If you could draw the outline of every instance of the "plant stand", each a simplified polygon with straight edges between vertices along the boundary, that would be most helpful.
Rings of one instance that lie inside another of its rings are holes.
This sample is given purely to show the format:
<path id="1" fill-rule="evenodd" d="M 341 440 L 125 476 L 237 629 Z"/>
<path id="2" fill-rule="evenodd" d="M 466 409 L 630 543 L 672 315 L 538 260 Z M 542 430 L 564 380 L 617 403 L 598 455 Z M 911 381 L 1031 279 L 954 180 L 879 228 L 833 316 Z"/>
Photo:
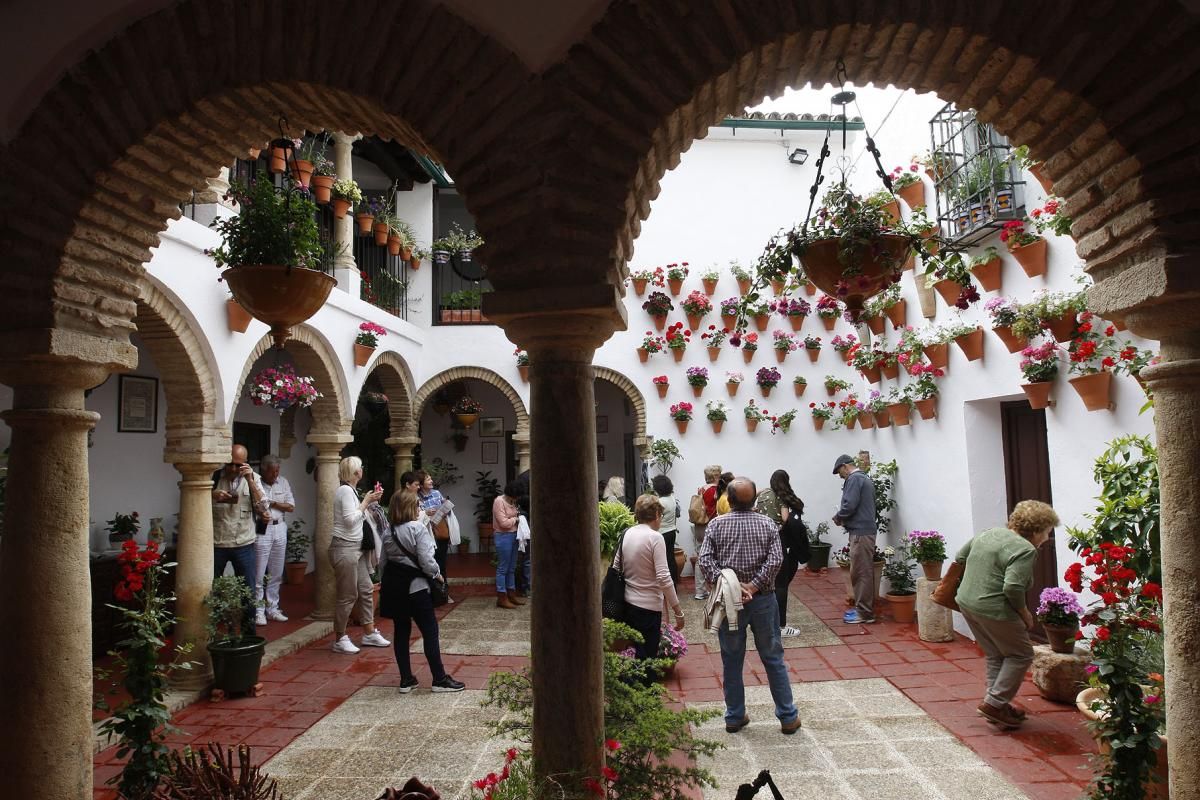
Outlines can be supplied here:
<path id="1" fill-rule="evenodd" d="M 1073 647 L 1071 652 L 1057 652 L 1047 645 L 1035 645 L 1033 661 L 1031 668 L 1033 683 L 1042 697 L 1053 702 L 1068 704 L 1074 703 L 1081 684 L 1085 684 L 1087 680 L 1086 668 L 1090 660 L 1088 655 L 1082 650 L 1076 655 Z"/>
<path id="2" fill-rule="evenodd" d="M 263 695 L 263 683 L 258 682 L 243 692 L 227 692 L 221 689 L 213 688 L 210 693 L 209 700 L 212 703 L 222 702 L 228 698 L 230 694 L 240 694 L 249 697 L 257 697 Z"/>

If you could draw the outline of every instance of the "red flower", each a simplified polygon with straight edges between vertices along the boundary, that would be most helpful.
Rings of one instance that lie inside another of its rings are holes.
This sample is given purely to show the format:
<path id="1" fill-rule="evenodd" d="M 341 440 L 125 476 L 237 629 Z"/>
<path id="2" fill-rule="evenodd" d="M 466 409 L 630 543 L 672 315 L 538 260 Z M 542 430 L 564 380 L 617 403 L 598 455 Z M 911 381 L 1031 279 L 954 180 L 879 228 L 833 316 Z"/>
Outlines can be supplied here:
<path id="1" fill-rule="evenodd" d="M 593 778 L 586 778 L 584 781 L 584 786 L 587 792 L 599 796 L 604 796 L 604 788 L 598 781 Z"/>
<path id="2" fill-rule="evenodd" d="M 617 751 L 622 746 L 619 742 L 615 740 L 610 738 L 605 740 L 605 747 L 608 751 L 613 752 Z"/>
<path id="3" fill-rule="evenodd" d="M 1103 367 L 1110 368 L 1115 365 L 1115 360 L 1111 357 L 1105 357 L 1102 361 Z"/>
<path id="4" fill-rule="evenodd" d="M 1152 582 L 1148 582 L 1142 586 L 1140 594 L 1144 597 L 1148 597 L 1158 601 L 1162 601 L 1162 588 L 1156 583 Z"/>
<path id="5" fill-rule="evenodd" d="M 1075 639 L 1078 640 L 1082 640 L 1084 637 L 1084 633 L 1081 631 L 1077 630 L 1075 634 Z"/>
<path id="6" fill-rule="evenodd" d="M 1115 332 L 1115 327 L 1109 324 L 1105 330 L 1105 336 L 1113 336 Z"/>
<path id="7" fill-rule="evenodd" d="M 617 772 L 606 764 L 601 771 L 604 778 L 610 782 L 616 782 L 619 776 Z"/>
<path id="8" fill-rule="evenodd" d="M 506 763 L 510 763 L 518 757 L 518 752 L 516 748 L 509 748 L 506 753 Z"/>
<path id="9" fill-rule="evenodd" d="M 481 790 L 485 789 L 488 785 L 486 779 L 481 778 L 473 782 L 473 786 L 477 789 Z"/>
<path id="10" fill-rule="evenodd" d="M 1095 637 L 1101 641 L 1106 641 L 1110 639 L 1111 633 L 1107 626 L 1102 626 L 1096 629 Z"/>
<path id="11" fill-rule="evenodd" d="M 1105 592 L 1101 594 L 1101 598 L 1105 605 L 1110 606 L 1114 605 L 1118 602 L 1118 598 L 1116 594 L 1112 592 Z"/>

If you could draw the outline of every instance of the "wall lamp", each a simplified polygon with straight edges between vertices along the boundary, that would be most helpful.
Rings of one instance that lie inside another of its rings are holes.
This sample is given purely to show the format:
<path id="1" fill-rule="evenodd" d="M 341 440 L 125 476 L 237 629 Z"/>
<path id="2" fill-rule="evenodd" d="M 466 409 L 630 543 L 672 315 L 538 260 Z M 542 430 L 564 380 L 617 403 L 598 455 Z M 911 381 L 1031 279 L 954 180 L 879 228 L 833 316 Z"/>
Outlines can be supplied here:
<path id="1" fill-rule="evenodd" d="M 788 161 L 793 164 L 802 165 L 806 162 L 809 154 L 807 150 L 803 148 L 797 148 L 792 150 L 788 156 Z"/>

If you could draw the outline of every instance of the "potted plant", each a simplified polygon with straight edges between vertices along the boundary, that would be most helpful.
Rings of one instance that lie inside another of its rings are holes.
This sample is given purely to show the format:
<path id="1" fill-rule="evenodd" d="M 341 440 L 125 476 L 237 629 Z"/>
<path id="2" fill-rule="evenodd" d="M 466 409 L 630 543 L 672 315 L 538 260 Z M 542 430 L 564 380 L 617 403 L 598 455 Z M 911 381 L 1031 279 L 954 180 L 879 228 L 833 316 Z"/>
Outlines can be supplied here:
<path id="1" fill-rule="evenodd" d="M 652 382 L 656 389 L 660 398 L 666 398 L 669 387 L 669 378 L 665 374 L 652 378 Z"/>
<path id="2" fill-rule="evenodd" d="M 857 343 L 845 353 L 848 364 L 860 372 L 868 383 L 875 384 L 882 380 L 881 365 L 886 358 L 885 351 L 877 345 L 870 348 L 864 347 L 861 343 Z"/>
<path id="3" fill-rule="evenodd" d="M 893 616 L 897 623 L 912 623 L 914 616 L 916 593 L 916 585 L 913 573 L 914 562 L 909 550 L 909 538 L 905 535 L 894 547 L 884 550 L 888 555 L 884 568 L 884 576 L 889 580 L 889 591 L 885 596 L 891 605 Z"/>
<path id="4" fill-rule="evenodd" d="M 793 331 L 799 331 L 802 327 L 804 320 L 812 312 L 812 307 L 805 299 L 786 298 L 779 300 L 772 304 L 772 309 L 788 320 Z"/>
<path id="5" fill-rule="evenodd" d="M 994 246 L 989 246 L 983 253 L 972 257 L 968 263 L 968 269 L 977 280 L 985 291 L 999 291 L 1002 285 L 1002 269 L 1003 263 L 998 251 Z"/>
<path id="6" fill-rule="evenodd" d="M 1079 318 L 1076 334 L 1068 347 L 1069 371 L 1072 376 L 1068 381 L 1079 395 L 1088 411 L 1104 410 L 1110 407 L 1110 393 L 1112 372 L 1123 349 L 1122 344 L 1111 333 L 1111 326 L 1098 331 L 1094 330 L 1092 312 L 1084 312 Z"/>
<path id="7" fill-rule="evenodd" d="M 811 363 L 817 363 L 822 345 L 821 337 L 817 336 L 807 335 L 804 338 L 804 347 Z"/>
<path id="8" fill-rule="evenodd" d="M 667 264 L 666 273 L 668 287 L 672 295 L 677 296 L 681 290 L 683 282 L 689 273 L 688 261 L 680 263 Z"/>
<path id="9" fill-rule="evenodd" d="M 881 391 L 873 390 L 870 394 L 868 403 L 869 411 L 873 414 L 876 427 L 881 429 L 890 427 L 891 421 L 887 399 L 883 397 Z"/>
<path id="10" fill-rule="evenodd" d="M 716 362 L 719 356 L 722 346 L 726 341 L 730 334 L 729 330 L 724 328 L 719 329 L 714 325 L 709 325 L 707 331 L 701 334 L 701 338 L 705 343 L 709 357 L 711 362 Z"/>
<path id="11" fill-rule="evenodd" d="M 328 163 L 324 156 L 329 142 L 329 135 L 324 133 L 302 140 L 294 140 L 296 156 L 291 165 L 291 174 L 293 179 L 303 188 L 307 189 L 318 163 L 323 162 Z"/>
<path id="12" fill-rule="evenodd" d="M 204 602 L 208 610 L 208 649 L 212 662 L 215 689 L 228 693 L 246 693 L 256 687 L 266 642 L 265 638 L 248 633 L 247 628 L 252 626 L 254 601 L 249 585 L 240 577 L 233 575 L 223 575 L 215 578 L 210 591 Z"/>
<path id="13" fill-rule="evenodd" d="M 699 366 L 689 367 L 686 371 L 686 376 L 688 384 L 693 388 L 693 392 L 696 397 L 702 396 L 703 390 L 707 385 L 709 381 L 709 373 L 707 368 Z"/>
<path id="14" fill-rule="evenodd" d="M 858 345 L 858 338 L 852 333 L 845 336 L 835 335 L 831 341 L 831 345 L 843 358 L 843 360 L 847 360 L 846 355 L 852 348 Z"/>
<path id="15" fill-rule="evenodd" d="M 768 418 L 766 410 L 757 406 L 754 399 L 751 399 L 743 410 L 744 415 L 748 432 L 754 432 L 761 421 Z"/>
<path id="16" fill-rule="evenodd" d="M 647 269 L 636 270 L 631 273 L 630 279 L 634 287 L 636 295 L 642 297 L 648 284 L 652 284 L 657 287 L 662 287 L 664 283 L 663 269 L 660 267 L 653 270 Z"/>
<path id="17" fill-rule="evenodd" d="M 667 316 L 675 308 L 668 294 L 659 291 L 655 291 L 650 293 L 646 301 L 642 304 L 642 308 L 654 319 L 656 328 L 660 331 L 664 329 Z"/>
<path id="18" fill-rule="evenodd" d="M 820 431 L 823 427 L 825 422 L 831 418 L 838 405 L 834 402 L 810 402 L 810 410 L 813 420 L 814 429 Z"/>
<path id="19" fill-rule="evenodd" d="M 1001 340 L 1010 353 L 1018 352 L 1028 345 L 1028 339 L 1017 335 L 1013 328 L 1019 322 L 1021 315 L 1021 305 L 1007 297 L 996 297 L 986 302 L 984 309 L 991 319 L 992 329 Z"/>
<path id="20" fill-rule="evenodd" d="M 636 520 L 630 510 L 624 503 L 617 501 L 601 501 L 598 505 L 600 551 L 601 563 L 605 571 L 613 561 L 617 545 L 625 531 L 637 524 Z"/>
<path id="21" fill-rule="evenodd" d="M 681 306 L 688 318 L 689 327 L 694 330 L 699 327 L 701 318 L 712 311 L 713 307 L 708 295 L 695 289 L 681 302 Z"/>
<path id="22" fill-rule="evenodd" d="M 1042 590 L 1036 612 L 1036 619 L 1042 623 L 1050 648 L 1057 653 L 1074 653 L 1076 644 L 1076 634 L 1079 630 L 1080 617 L 1085 614 L 1074 593 L 1058 587 L 1047 587 Z"/>
<path id="23" fill-rule="evenodd" d="M 836 401 L 837 417 L 835 424 L 835 428 L 853 429 L 859 416 L 859 409 L 855 401 L 850 400 Z"/>
<path id="24" fill-rule="evenodd" d="M 675 462 L 681 457 L 681 453 L 677 445 L 671 439 L 655 437 L 649 445 L 649 464 L 663 474 L 668 474 Z"/>
<path id="25" fill-rule="evenodd" d="M 304 533 L 305 520 L 293 519 L 288 526 L 285 556 L 285 582 L 291 585 L 298 585 L 302 583 L 308 567 L 308 553 L 310 542 L 310 537 Z"/>
<path id="26" fill-rule="evenodd" d="M 778 370 L 772 367 L 763 367 L 758 370 L 756 374 L 756 382 L 759 386 L 764 397 L 769 396 L 771 389 L 778 384 L 782 377 Z"/>
<path id="27" fill-rule="evenodd" d="M 246 332 L 253 318 L 250 313 L 243 308 L 232 296 L 226 299 L 227 327 L 231 332 L 242 333 Z"/>
<path id="28" fill-rule="evenodd" d="M 649 356 L 663 351 L 666 347 L 666 342 L 664 338 L 656 335 L 651 331 L 647 331 L 641 344 L 638 349 L 639 360 L 645 364 L 648 360 Z"/>
<path id="29" fill-rule="evenodd" d="M 359 325 L 359 332 L 356 337 L 354 345 L 354 364 L 360 368 L 366 366 L 377 346 L 379 337 L 387 335 L 386 329 L 376 323 L 365 321 Z"/>
<path id="30" fill-rule="evenodd" d="M 687 347 L 690 342 L 691 331 L 683 328 L 683 323 L 677 322 L 667 328 L 665 335 L 666 347 L 671 350 L 674 358 L 676 362 L 681 362 Z"/>
<path id="31" fill-rule="evenodd" d="M 294 405 L 300 408 L 307 408 L 323 395 L 316 390 L 311 377 L 296 375 L 291 364 L 284 364 L 277 368 L 265 368 L 251 379 L 247 391 L 247 395 L 254 405 L 271 407 L 281 414 Z"/>
<path id="32" fill-rule="evenodd" d="M 727 421 L 729 408 L 723 401 L 717 400 L 711 400 L 706 403 L 707 417 L 711 424 L 714 433 L 720 433 L 722 429 L 724 422 Z"/>
<path id="33" fill-rule="evenodd" d="M 1001 239 L 1029 277 L 1036 277 L 1044 274 L 1047 267 L 1046 240 L 1041 236 L 1027 229 L 1031 221 L 1027 218 L 1022 220 L 1011 220 L 1005 223 L 1000 234 Z"/>
<path id="34" fill-rule="evenodd" d="M 827 331 L 834 331 L 838 318 L 842 315 L 842 307 L 835 298 L 825 294 L 820 297 L 816 305 L 817 314 L 821 320 Z"/>
<path id="35" fill-rule="evenodd" d="M 981 298 L 974 284 L 967 264 L 958 252 L 947 252 L 926 258 L 926 269 L 925 273 L 926 285 L 935 289 L 948 306 L 965 310 Z"/>
<path id="36" fill-rule="evenodd" d="M 454 415 L 459 426 L 463 428 L 469 428 L 474 425 L 483 409 L 483 405 L 468 395 L 464 395 L 457 400 L 451 408 L 450 413 Z"/>
<path id="37" fill-rule="evenodd" d="M 827 569 L 831 544 L 823 541 L 821 537 L 829 533 L 829 524 L 821 521 L 810 534 L 809 543 L 810 557 L 806 565 L 809 572 L 820 572 Z"/>
<path id="38" fill-rule="evenodd" d="M 798 413 L 796 409 L 789 409 L 788 411 L 771 417 L 772 427 L 772 436 L 778 431 L 785 434 L 790 432 L 790 427 Z"/>
<path id="39" fill-rule="evenodd" d="M 476 486 L 476 492 L 470 495 L 476 501 L 474 513 L 477 523 L 479 539 L 481 543 L 490 539 L 494 534 L 493 521 L 493 506 L 496 498 L 501 495 L 502 489 L 498 480 L 492 476 L 491 471 L 477 471 L 475 480 Z"/>
<path id="40" fill-rule="evenodd" d="M 335 218 L 344 219 L 350 208 L 361 203 L 363 199 L 361 189 L 353 179 L 343 178 L 335 181 L 331 187 L 331 207 Z"/>
<path id="41" fill-rule="evenodd" d="M 313 163 L 313 173 L 311 179 L 311 188 L 315 202 L 320 205 L 330 204 L 332 197 L 332 190 L 337 180 L 333 162 L 323 155 L 318 155 Z"/>
<path id="42" fill-rule="evenodd" d="M 1039 346 L 1029 346 L 1021 351 L 1020 369 L 1025 380 L 1022 386 L 1031 408 L 1040 409 L 1053 405 L 1053 401 L 1049 397 L 1058 373 L 1060 349 L 1054 341 L 1047 341 Z"/>
<path id="43" fill-rule="evenodd" d="M 919 176 L 920 165 L 913 160 L 906 171 L 902 166 L 896 166 L 891 173 L 892 186 L 896 195 L 905 201 L 912 211 L 916 211 L 925 207 L 925 191 L 924 186 Z"/>
<path id="44" fill-rule="evenodd" d="M 114 518 L 106 522 L 106 528 L 110 545 L 114 545 L 133 540 L 140 529 L 140 523 L 138 517 L 138 512 L 134 511 L 129 514 L 115 513 Z"/>
<path id="45" fill-rule="evenodd" d="M 217 219 L 211 224 L 223 240 L 218 247 L 206 251 L 219 269 L 235 300 L 254 317 L 269 325 L 277 346 L 282 347 L 289 335 L 291 327 L 310 318 L 323 306 L 336 282 L 333 277 L 321 271 L 326 254 L 316 221 L 316 205 L 302 192 L 286 188 L 278 193 L 270 180 L 263 178 L 248 186 L 238 181 L 233 182 L 226 197 L 235 200 L 240 207 L 237 215 Z"/>
<path id="46" fill-rule="evenodd" d="M 743 295 L 747 294 L 750 290 L 752 284 L 753 276 L 751 272 L 740 265 L 739 261 L 733 260 L 730 263 L 730 270 L 739 288 L 739 292 Z"/>
<path id="47" fill-rule="evenodd" d="M 915 405 L 922 419 L 933 419 L 936 415 L 936 403 L 938 391 L 937 380 L 944 376 L 944 371 L 931 365 L 923 364 L 915 364 L 910 368 L 910 372 L 917 380 L 906 387 L 910 390 Z"/>
<path id="48" fill-rule="evenodd" d="M 739 371 L 726 371 L 726 385 L 730 398 L 736 395 L 741 384 L 744 380 L 744 375 Z"/>
<path id="49" fill-rule="evenodd" d="M 715 264 L 702 271 L 701 278 L 705 293 L 711 297 L 715 293 L 715 289 L 720 279 L 720 270 Z"/>
<path id="50" fill-rule="evenodd" d="M 911 557 L 922 567 L 924 577 L 931 582 L 941 581 L 942 566 L 946 556 L 945 538 L 938 532 L 933 530 L 926 531 L 914 530 L 908 535 L 908 539 Z"/>
<path id="51" fill-rule="evenodd" d="M 758 334 L 752 332 L 747 334 L 739 339 L 736 334 L 731 337 L 730 342 L 736 346 L 740 343 L 743 353 L 744 362 L 747 364 L 751 363 L 758 348 Z"/>
<path id="52" fill-rule="evenodd" d="M 686 433 L 688 423 L 693 417 L 693 407 L 691 403 L 685 402 L 681 402 L 671 406 L 669 410 L 671 418 L 675 421 L 680 434 Z"/>
<path id="53" fill-rule="evenodd" d="M 910 416 L 913 403 L 907 387 L 903 389 L 893 388 L 889 393 L 887 409 L 892 423 L 899 427 L 910 425 Z"/>
<path id="54" fill-rule="evenodd" d="M 517 369 L 523 382 L 528 382 L 529 378 L 529 356 L 528 352 L 520 348 L 516 348 L 513 354 L 516 358 Z"/>
<path id="55" fill-rule="evenodd" d="M 793 383 L 795 396 L 802 397 L 807 387 L 807 379 L 803 376 L 799 375 L 793 378 Z"/>
<path id="56" fill-rule="evenodd" d="M 799 348 L 799 344 L 794 334 L 787 333 L 781 330 L 775 330 L 772 335 L 773 337 L 773 347 L 776 353 L 778 363 L 784 363 L 787 354 Z"/>
<path id="57" fill-rule="evenodd" d="M 733 297 L 721 301 L 719 305 L 722 324 L 726 329 L 733 330 L 737 325 L 740 302 L 739 298 Z"/>
<path id="58" fill-rule="evenodd" d="M 836 396 L 837 392 L 846 390 L 850 388 L 849 382 L 838 378 L 832 375 L 826 375 L 824 379 L 824 385 L 830 397 Z"/>

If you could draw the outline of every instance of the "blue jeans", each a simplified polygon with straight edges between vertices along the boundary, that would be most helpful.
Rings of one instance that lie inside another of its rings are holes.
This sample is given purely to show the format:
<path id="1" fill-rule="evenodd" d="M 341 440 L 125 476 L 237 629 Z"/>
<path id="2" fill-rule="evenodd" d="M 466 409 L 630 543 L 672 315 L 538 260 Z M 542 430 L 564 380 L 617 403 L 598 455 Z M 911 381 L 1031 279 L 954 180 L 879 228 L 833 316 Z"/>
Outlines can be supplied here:
<path id="1" fill-rule="evenodd" d="M 723 667 L 724 696 L 726 707 L 725 720 L 727 724 L 738 724 L 746 714 L 744 683 L 742 673 L 746 648 L 747 624 L 753 632 L 755 644 L 767 675 L 771 694 L 776 706 L 776 716 L 783 723 L 793 722 L 799 715 L 794 703 L 781 643 L 777 601 L 773 592 L 755 595 L 738 614 L 738 629 L 730 632 L 727 621 L 718 631 Z"/>
<path id="2" fill-rule="evenodd" d="M 214 577 L 220 577 L 224 572 L 227 564 L 232 564 L 234 575 L 241 578 L 250 589 L 253 597 L 255 588 L 256 564 L 256 550 L 254 542 L 240 547 L 214 547 Z M 247 635 L 254 635 L 256 631 L 255 624 L 255 614 L 257 607 L 252 604 L 247 607 L 243 625 L 243 629 Z"/>
<path id="3" fill-rule="evenodd" d="M 498 560 L 496 576 L 496 588 L 498 593 L 516 590 L 515 576 L 516 556 L 516 531 L 511 532 L 494 532 L 494 545 Z"/>

